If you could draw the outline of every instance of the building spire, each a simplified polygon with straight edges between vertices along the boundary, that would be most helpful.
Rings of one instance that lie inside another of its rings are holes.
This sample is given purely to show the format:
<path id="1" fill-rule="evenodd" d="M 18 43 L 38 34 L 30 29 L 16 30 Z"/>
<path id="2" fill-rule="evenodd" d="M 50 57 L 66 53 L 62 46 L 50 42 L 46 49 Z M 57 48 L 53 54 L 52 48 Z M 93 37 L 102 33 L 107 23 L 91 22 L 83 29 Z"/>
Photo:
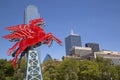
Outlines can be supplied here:
<path id="1" fill-rule="evenodd" d="M 71 29 L 70 35 L 78 35 L 79 37 L 79 35 L 74 33 L 73 29 Z"/>
<path id="2" fill-rule="evenodd" d="M 71 33 L 69 34 L 73 35 L 74 34 L 73 29 L 71 29 Z"/>

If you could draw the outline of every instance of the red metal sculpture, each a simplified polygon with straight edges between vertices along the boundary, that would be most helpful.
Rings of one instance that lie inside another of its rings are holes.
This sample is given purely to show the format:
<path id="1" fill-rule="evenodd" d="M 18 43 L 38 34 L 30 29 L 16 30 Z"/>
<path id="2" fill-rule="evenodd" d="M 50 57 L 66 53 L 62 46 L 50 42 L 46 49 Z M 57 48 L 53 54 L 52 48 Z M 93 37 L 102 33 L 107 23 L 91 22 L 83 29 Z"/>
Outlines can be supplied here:
<path id="1" fill-rule="evenodd" d="M 5 28 L 11 32 L 12 33 L 5 36 L 3 36 L 3 38 L 8 39 L 10 41 L 16 42 L 15 45 L 14 45 L 9 49 L 7 53 L 8 55 L 12 55 L 14 57 L 10 62 L 14 65 L 12 66 L 16 67 L 16 63 L 18 59 L 18 57 L 21 53 L 21 57 L 25 55 L 24 54 L 31 48 L 34 48 L 40 46 L 41 44 L 45 44 L 49 45 L 50 44 L 51 46 L 51 42 L 54 40 L 59 44 L 60 44 L 61 46 L 62 42 L 50 33 L 46 34 L 42 28 L 43 23 L 43 19 L 42 18 L 38 18 L 40 19 L 30 20 L 29 25 L 25 24 L 16 25 L 16 26 L 9 27 Z"/>

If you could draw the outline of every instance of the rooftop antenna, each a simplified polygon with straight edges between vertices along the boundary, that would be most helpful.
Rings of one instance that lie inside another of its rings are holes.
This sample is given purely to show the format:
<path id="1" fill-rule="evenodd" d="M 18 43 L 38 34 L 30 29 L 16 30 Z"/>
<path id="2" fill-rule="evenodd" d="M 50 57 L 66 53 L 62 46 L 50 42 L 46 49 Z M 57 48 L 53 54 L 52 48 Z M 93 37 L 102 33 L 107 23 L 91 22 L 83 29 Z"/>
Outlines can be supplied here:
<path id="1" fill-rule="evenodd" d="M 69 34 L 73 35 L 74 34 L 73 29 L 71 29 L 71 33 Z"/>

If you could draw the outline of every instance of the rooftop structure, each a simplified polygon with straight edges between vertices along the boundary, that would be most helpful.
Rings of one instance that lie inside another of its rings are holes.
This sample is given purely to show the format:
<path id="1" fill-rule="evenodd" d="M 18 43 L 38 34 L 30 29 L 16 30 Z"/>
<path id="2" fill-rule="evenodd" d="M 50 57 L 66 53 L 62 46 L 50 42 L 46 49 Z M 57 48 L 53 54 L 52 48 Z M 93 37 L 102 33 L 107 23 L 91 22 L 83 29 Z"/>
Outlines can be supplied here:
<path id="1" fill-rule="evenodd" d="M 94 55 L 95 59 L 97 56 L 102 57 L 107 59 L 111 59 L 113 63 L 113 64 L 118 65 L 120 65 L 120 52 L 110 51 L 98 51 L 100 52 L 95 52 Z"/>

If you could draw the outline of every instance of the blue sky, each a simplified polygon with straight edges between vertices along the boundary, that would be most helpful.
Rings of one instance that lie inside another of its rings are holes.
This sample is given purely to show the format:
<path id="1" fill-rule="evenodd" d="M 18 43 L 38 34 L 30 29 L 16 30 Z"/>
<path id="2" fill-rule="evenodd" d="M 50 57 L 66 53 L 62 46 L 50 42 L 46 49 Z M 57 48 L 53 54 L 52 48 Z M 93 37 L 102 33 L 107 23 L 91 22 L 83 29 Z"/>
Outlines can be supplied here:
<path id="1" fill-rule="evenodd" d="M 4 29 L 5 27 L 14 25 L 21 24 L 24 22 L 24 10 L 27 6 L 31 4 L 37 6 L 40 13 L 40 16 L 43 17 L 46 24 L 46 25 L 44 28 L 47 33 L 50 32 L 51 32 L 63 42 L 63 46 L 59 46 L 56 42 L 53 42 L 53 44 L 51 48 L 49 48 L 45 45 L 44 45 L 37 49 L 40 52 L 41 56 L 42 61 L 47 53 L 51 55 L 54 58 L 62 59 L 60 58 L 65 55 L 65 46 L 64 41 L 65 37 L 69 35 L 72 28 L 74 31 L 74 33 L 79 34 L 81 35 L 82 41 L 82 46 L 84 46 L 84 44 L 88 42 L 92 42 L 99 43 L 101 49 L 106 49 L 116 51 L 120 51 L 120 5 L 120 0 L 0 0 L 0 36 L 2 36 L 8 34 L 9 32 Z M 0 46 L 1 44 L 0 51 L 0 58 L 5 58 L 9 59 L 12 58 L 6 55 L 7 50 L 15 43 L 11 43 L 4 39 L 0 38 Z"/>

